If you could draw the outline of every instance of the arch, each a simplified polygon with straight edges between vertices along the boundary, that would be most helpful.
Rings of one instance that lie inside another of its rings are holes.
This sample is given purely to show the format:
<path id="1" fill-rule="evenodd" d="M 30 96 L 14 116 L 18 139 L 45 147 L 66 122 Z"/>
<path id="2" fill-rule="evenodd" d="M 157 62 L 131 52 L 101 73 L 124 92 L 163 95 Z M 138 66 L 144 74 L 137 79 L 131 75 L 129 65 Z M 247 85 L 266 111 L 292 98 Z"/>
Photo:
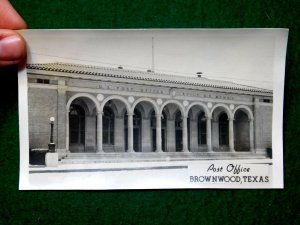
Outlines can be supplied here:
<path id="1" fill-rule="evenodd" d="M 67 148 L 69 152 L 70 150 L 70 133 L 69 126 L 70 120 L 69 115 L 70 107 L 73 101 L 78 98 L 87 98 L 92 101 L 95 105 L 98 112 L 100 109 L 100 104 L 96 98 L 96 97 L 88 93 L 77 93 L 70 97 L 66 105 L 66 140 L 66 150 Z"/>
<path id="2" fill-rule="evenodd" d="M 223 108 L 223 110 L 224 108 L 228 117 L 228 119 L 233 118 L 231 111 L 227 105 L 222 103 L 219 103 L 215 105 L 214 106 L 211 110 L 210 115 L 210 117 L 212 117 L 215 110 L 216 109 L 219 107 Z"/>
<path id="3" fill-rule="evenodd" d="M 189 112 L 192 107 L 197 105 L 200 106 L 201 106 L 205 113 L 205 117 L 206 115 L 207 117 L 211 114 L 209 114 L 209 110 L 208 108 L 204 103 L 200 102 L 194 102 L 192 103 L 188 106 L 188 107 L 186 111 L 186 115 L 188 115 Z"/>
<path id="4" fill-rule="evenodd" d="M 82 108 L 84 111 L 86 115 L 94 114 L 93 113 L 93 111 L 90 112 L 89 108 L 85 100 L 79 98 L 82 98 L 81 97 L 74 99 L 71 103 L 69 108 L 69 112 L 71 110 L 72 106 L 72 105 L 76 105 L 82 107 Z M 96 110 L 96 105 L 95 108 Z"/>
<path id="5" fill-rule="evenodd" d="M 234 118 L 236 113 L 238 110 L 242 110 L 244 112 L 248 115 L 248 119 L 252 119 L 251 120 L 254 118 L 253 114 L 251 110 L 248 106 L 242 105 L 240 105 L 234 109 L 233 114 L 233 118 Z"/>
<path id="6" fill-rule="evenodd" d="M 163 115 L 164 113 L 167 120 L 170 119 L 171 119 L 171 117 L 170 113 L 167 108 L 164 110 L 162 110 L 161 114 Z M 153 113 L 156 114 L 155 110 L 153 109 L 152 108 L 149 112 L 148 116 L 150 119 Z"/>
<path id="7" fill-rule="evenodd" d="M 146 97 L 142 97 L 138 99 L 133 103 L 133 104 L 131 108 L 131 112 L 134 112 L 134 110 L 137 104 L 138 104 L 144 101 L 144 102 L 148 102 L 151 103 L 154 109 L 156 114 L 160 113 L 159 112 L 159 109 L 155 101 L 152 99 Z"/>
<path id="8" fill-rule="evenodd" d="M 183 116 L 186 116 L 185 112 L 184 107 L 179 101 L 175 100 L 169 100 L 165 102 L 164 102 L 161 107 L 159 111 L 160 115 L 161 114 L 165 106 L 169 104 L 173 104 L 172 103 L 178 106 L 181 112 L 182 117 Z"/>
<path id="9" fill-rule="evenodd" d="M 105 105 L 109 100 L 113 100 L 115 99 L 119 100 L 124 103 L 128 113 L 129 111 L 130 113 L 130 105 L 127 100 L 123 97 L 121 96 L 114 95 L 110 96 L 104 99 L 100 106 L 100 112 L 103 112 L 103 109 Z"/>
<path id="10" fill-rule="evenodd" d="M 105 104 L 103 108 L 103 114 L 104 112 L 105 107 L 109 107 L 111 109 L 115 116 L 119 115 L 118 114 L 118 110 L 115 104 L 113 103 L 115 102 L 111 102 L 111 104 Z M 109 103 L 109 102 L 110 101 L 106 102 Z"/>
<path id="11" fill-rule="evenodd" d="M 143 106 L 144 105 L 139 104 L 141 105 L 138 105 L 134 108 L 132 110 L 133 114 L 135 114 L 135 110 L 138 110 L 142 117 L 143 118 L 147 117 L 146 116 L 145 110 Z"/>
<path id="12" fill-rule="evenodd" d="M 156 128 L 156 117 L 155 112 L 156 111 L 152 110 L 151 111 L 150 117 L 149 117 L 151 121 L 150 124 L 151 128 Z M 167 127 L 166 122 L 168 118 L 168 117 L 165 111 L 164 112 L 163 110 L 161 119 L 162 121 L 161 126 L 162 128 L 166 128 Z"/>
<path id="13" fill-rule="evenodd" d="M 127 109 L 125 106 L 123 109 L 119 114 L 119 116 L 124 117 L 125 117 L 126 114 L 127 116 Z"/>
<path id="14" fill-rule="evenodd" d="M 190 110 L 186 112 L 186 114 L 189 118 L 194 119 L 195 114 L 196 113 L 191 110 Z"/>
<path id="15" fill-rule="evenodd" d="M 67 109 L 67 113 L 69 110 L 70 106 L 74 100 L 81 97 L 85 97 L 89 99 L 94 102 L 97 110 L 98 111 L 100 110 L 100 106 L 99 102 L 96 98 L 96 97 L 90 94 L 86 93 L 78 93 L 74 95 L 70 97 L 70 98 L 67 103 L 66 107 Z"/>

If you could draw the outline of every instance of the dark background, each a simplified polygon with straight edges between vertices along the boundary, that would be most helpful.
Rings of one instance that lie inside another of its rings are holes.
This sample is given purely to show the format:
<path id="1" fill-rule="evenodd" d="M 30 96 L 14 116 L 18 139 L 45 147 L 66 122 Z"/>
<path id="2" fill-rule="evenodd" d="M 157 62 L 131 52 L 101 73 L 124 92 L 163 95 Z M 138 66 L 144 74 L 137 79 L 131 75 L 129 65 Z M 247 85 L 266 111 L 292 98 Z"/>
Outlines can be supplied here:
<path id="1" fill-rule="evenodd" d="M 300 205 L 299 136 L 300 119 L 299 50 L 299 25 L 300 3 L 296 0 L 275 1 L 269 0 L 239 0 L 225 1 L 207 0 L 197 1 L 159 0 L 128 1 L 116 0 L 52 0 L 32 1 L 13 0 L 12 3 L 24 18 L 32 29 L 43 28 L 206 28 L 290 28 L 289 37 L 286 72 L 284 114 L 284 148 L 285 190 L 148 190 L 126 191 L 18 191 L 19 165 L 18 119 L 17 100 L 17 76 L 14 67 L 0 69 L 1 79 L 0 136 L 0 202 L 1 206 L 0 223 L 5 224 L 300 224 Z"/>

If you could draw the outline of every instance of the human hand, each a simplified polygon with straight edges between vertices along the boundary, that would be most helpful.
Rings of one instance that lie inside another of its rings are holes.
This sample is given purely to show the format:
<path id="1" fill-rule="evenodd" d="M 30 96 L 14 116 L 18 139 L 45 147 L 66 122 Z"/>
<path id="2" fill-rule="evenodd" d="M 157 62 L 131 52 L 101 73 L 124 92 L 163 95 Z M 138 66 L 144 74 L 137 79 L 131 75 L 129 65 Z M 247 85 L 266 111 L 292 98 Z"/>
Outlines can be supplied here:
<path id="1" fill-rule="evenodd" d="M 13 30 L 22 29 L 28 28 L 25 22 L 15 10 L 9 2 L 8 0 L 0 0 L 0 67 L 12 65 L 17 65 L 18 63 L 19 67 L 25 66 L 26 54 L 26 46 L 25 41 L 22 36 Z"/>

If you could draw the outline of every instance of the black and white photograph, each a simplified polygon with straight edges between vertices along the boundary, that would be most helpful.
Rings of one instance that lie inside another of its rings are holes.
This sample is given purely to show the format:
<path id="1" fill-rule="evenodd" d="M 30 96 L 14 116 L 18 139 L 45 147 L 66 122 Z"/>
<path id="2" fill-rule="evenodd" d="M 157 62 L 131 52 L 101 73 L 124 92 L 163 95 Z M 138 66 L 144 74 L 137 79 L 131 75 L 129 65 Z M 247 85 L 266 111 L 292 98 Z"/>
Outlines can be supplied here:
<path id="1" fill-rule="evenodd" d="M 230 188 L 236 189 L 249 188 L 283 188 L 283 157 L 282 130 L 285 63 L 288 29 L 141 29 L 139 30 L 25 30 L 20 32 L 27 42 L 28 56 L 26 68 L 19 72 L 20 190 L 89 190 L 134 189 Z"/>

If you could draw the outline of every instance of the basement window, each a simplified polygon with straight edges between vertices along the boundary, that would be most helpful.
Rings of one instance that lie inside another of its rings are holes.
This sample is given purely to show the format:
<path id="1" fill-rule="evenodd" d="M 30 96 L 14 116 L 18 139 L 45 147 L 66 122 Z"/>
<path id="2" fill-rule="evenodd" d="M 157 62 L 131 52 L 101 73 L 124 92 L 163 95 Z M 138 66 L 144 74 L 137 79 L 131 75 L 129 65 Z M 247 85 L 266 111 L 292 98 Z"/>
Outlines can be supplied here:
<path id="1" fill-rule="evenodd" d="M 48 79 L 37 79 L 36 82 L 38 83 L 45 84 L 49 84 L 50 82 L 50 80 Z"/>

